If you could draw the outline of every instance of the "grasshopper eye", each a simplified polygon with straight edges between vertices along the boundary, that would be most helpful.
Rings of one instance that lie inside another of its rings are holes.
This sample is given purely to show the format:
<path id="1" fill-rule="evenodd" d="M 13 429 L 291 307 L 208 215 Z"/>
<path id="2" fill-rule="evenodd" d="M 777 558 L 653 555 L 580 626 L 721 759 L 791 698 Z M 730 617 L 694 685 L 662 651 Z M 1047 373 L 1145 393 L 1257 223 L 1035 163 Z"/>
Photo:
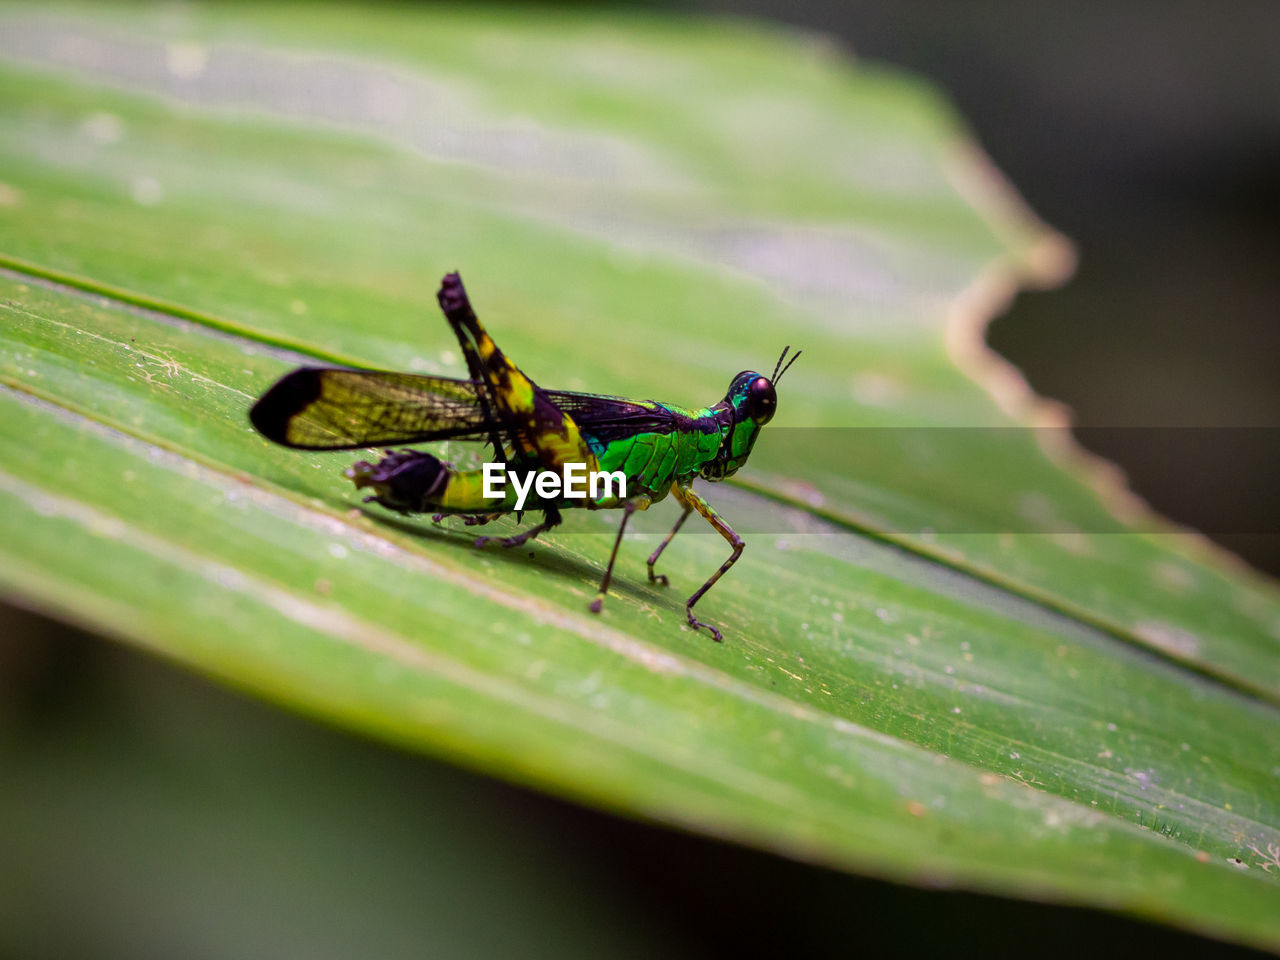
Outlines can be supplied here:
<path id="1" fill-rule="evenodd" d="M 768 378 L 761 376 L 754 380 L 749 387 L 747 395 L 747 414 L 755 424 L 762 426 L 770 420 L 776 411 L 777 400 L 775 388 Z"/>

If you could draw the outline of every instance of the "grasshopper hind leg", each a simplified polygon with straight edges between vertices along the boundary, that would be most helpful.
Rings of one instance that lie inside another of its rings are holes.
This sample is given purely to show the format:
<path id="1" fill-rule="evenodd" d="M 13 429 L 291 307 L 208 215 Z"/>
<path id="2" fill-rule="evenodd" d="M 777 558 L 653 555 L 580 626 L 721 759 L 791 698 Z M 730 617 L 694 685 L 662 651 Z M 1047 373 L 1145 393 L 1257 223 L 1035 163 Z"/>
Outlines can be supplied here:
<path id="1" fill-rule="evenodd" d="M 465 526 L 472 526 L 485 525 L 505 515 L 501 513 L 475 514 L 455 514 L 437 513 L 432 515 L 432 519 L 433 523 L 440 524 L 449 516 L 455 516 L 462 520 Z"/>
<path id="2" fill-rule="evenodd" d="M 495 542 L 506 548 L 518 547 L 537 537 L 541 533 L 561 524 L 561 516 L 560 511 L 553 506 L 544 511 L 544 521 L 520 533 L 509 537 L 487 536 L 478 537 L 475 541 L 475 547 L 484 547 Z"/>

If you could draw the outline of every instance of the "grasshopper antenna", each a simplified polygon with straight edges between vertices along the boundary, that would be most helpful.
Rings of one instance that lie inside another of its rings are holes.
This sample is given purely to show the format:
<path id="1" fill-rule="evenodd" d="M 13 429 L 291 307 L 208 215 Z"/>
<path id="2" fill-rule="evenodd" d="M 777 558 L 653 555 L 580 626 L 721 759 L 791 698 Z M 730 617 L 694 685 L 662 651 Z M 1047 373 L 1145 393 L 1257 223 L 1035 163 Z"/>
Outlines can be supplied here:
<path id="1" fill-rule="evenodd" d="M 798 350 L 791 357 L 784 368 L 782 365 L 784 359 L 786 359 L 790 346 L 786 345 L 775 367 L 774 374 L 770 381 L 776 386 L 780 379 L 795 361 L 801 355 L 802 351 Z"/>

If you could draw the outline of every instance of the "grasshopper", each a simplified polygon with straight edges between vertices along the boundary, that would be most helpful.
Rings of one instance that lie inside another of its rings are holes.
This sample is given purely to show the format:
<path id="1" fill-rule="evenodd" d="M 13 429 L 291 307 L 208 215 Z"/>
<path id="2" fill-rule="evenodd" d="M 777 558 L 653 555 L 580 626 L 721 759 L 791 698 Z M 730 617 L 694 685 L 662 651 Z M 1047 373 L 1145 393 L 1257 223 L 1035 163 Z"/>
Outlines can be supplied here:
<path id="1" fill-rule="evenodd" d="M 708 407 L 690 410 L 670 403 L 539 388 L 501 351 L 478 320 L 457 272 L 444 276 L 437 298 L 468 363 L 469 380 L 361 369 L 303 367 L 290 372 L 263 394 L 250 411 L 251 424 L 267 439 L 294 449 L 335 450 L 446 440 L 487 442 L 514 481 L 496 495 L 483 470 L 460 470 L 427 452 L 389 449 L 377 463 L 357 462 L 344 473 L 359 488 L 373 491 L 365 500 L 402 513 L 433 513 L 437 523 L 446 515 L 461 515 L 467 525 L 482 524 L 511 512 L 520 518 L 535 471 L 620 475 L 621 489 L 592 490 L 589 496 L 548 495 L 540 484 L 527 509 L 543 511 L 543 521 L 510 537 L 478 537 L 477 547 L 496 542 L 516 548 L 561 523 L 561 509 L 576 507 L 624 510 L 608 564 L 590 610 L 598 614 L 609 587 L 620 544 L 630 516 L 671 494 L 683 509 L 674 526 L 647 561 L 649 582 L 666 586 L 669 578 L 655 572 L 655 563 L 692 512 L 698 512 L 731 546 L 731 555 L 684 604 L 689 625 L 722 641 L 721 630 L 696 618 L 692 608 L 739 559 L 746 543 L 692 486 L 697 477 L 714 482 L 730 477 L 746 463 L 760 431 L 777 410 L 776 384 L 800 353 L 783 365 L 790 348 L 785 348 L 770 377 L 748 370 L 734 376 L 723 399 Z"/>

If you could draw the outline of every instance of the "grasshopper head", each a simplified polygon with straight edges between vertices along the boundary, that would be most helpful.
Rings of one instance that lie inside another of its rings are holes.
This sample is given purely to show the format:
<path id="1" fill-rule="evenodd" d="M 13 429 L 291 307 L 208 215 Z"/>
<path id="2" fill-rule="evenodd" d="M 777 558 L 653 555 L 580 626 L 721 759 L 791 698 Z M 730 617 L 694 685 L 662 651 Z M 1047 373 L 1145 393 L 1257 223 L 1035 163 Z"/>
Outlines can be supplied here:
<path id="1" fill-rule="evenodd" d="M 762 427 L 772 419 L 777 407 L 776 383 L 799 355 L 798 350 L 784 369 L 782 362 L 788 351 L 788 346 L 778 360 L 772 379 L 754 371 L 742 371 L 732 381 L 724 399 L 712 408 L 721 424 L 721 446 L 715 457 L 702 467 L 700 475 L 708 481 L 719 481 L 731 476 L 745 464 Z"/>

